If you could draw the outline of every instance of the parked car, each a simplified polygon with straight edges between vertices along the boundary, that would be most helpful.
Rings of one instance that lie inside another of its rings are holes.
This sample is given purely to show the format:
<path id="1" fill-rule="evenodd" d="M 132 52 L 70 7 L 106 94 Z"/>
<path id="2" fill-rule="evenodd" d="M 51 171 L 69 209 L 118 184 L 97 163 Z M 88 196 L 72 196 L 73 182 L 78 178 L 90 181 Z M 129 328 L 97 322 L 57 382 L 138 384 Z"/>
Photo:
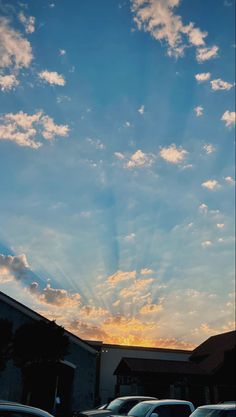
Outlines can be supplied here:
<path id="1" fill-rule="evenodd" d="M 231 403 L 222 403 L 224 404 L 219 404 L 202 406 L 198 407 L 191 415 L 191 417 L 236 417 L 236 404 Z"/>
<path id="2" fill-rule="evenodd" d="M 53 417 L 52 415 L 47 412 L 37 408 L 17 403 L 5 401 L 0 400 L 0 416 L 3 417 Z"/>
<path id="3" fill-rule="evenodd" d="M 75 413 L 74 414 L 75 417 L 77 416 L 82 417 L 108 417 L 112 414 L 127 415 L 127 414 L 132 407 L 142 401 L 156 399 L 155 397 L 141 396 L 125 396 L 123 397 L 119 397 L 113 400 L 109 403 L 106 406 L 106 408 L 100 409 L 95 409 L 83 411 Z"/>
<path id="4" fill-rule="evenodd" d="M 127 416 L 134 417 L 189 417 L 192 412 L 194 411 L 194 407 L 192 403 L 188 401 L 178 400 L 173 400 L 151 400 L 142 402 L 136 405 L 129 411 Z M 119 417 L 117 416 L 111 416 L 114 417 Z"/>

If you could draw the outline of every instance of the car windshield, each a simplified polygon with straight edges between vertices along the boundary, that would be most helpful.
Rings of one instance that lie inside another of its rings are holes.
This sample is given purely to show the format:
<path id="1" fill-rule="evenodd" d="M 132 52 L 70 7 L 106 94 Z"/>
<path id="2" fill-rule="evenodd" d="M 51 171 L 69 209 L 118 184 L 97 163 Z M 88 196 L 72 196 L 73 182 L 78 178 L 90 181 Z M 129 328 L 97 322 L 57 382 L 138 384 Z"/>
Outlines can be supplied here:
<path id="1" fill-rule="evenodd" d="M 117 414 L 121 406 L 124 402 L 124 400 L 116 399 L 112 401 L 111 401 L 106 408 L 112 411 L 113 412 L 117 412 Z"/>
<path id="2" fill-rule="evenodd" d="M 128 416 L 141 417 L 145 417 L 145 416 L 152 406 L 151 404 L 145 403 L 140 403 L 131 408 L 132 409 L 128 412 Z"/>
<path id="3" fill-rule="evenodd" d="M 205 409 L 197 409 L 199 410 L 195 410 L 195 412 L 190 416 L 193 417 L 236 417 L 236 410 L 223 410 Z"/>

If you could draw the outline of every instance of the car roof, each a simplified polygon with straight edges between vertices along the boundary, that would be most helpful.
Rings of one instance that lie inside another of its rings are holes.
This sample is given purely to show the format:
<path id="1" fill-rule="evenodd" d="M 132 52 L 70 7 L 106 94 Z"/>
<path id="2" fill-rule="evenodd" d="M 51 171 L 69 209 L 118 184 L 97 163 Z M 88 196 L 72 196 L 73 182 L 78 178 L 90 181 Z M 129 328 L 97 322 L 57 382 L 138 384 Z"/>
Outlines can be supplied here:
<path id="1" fill-rule="evenodd" d="M 143 403 L 148 404 L 156 405 L 167 404 L 185 404 L 192 405 L 192 403 L 188 401 L 183 400 L 169 399 L 160 400 L 156 399 L 157 400 L 151 400 L 143 401 Z"/>
<path id="2" fill-rule="evenodd" d="M 129 400 L 136 399 L 141 399 L 145 398 L 146 399 L 151 399 L 149 400 L 154 399 L 152 400 L 157 399 L 156 397 L 146 396 L 125 396 L 121 397 L 114 398 L 116 399 L 123 400 L 127 400 L 131 399 Z"/>
<path id="3" fill-rule="evenodd" d="M 226 404 L 227 403 L 223 404 L 219 404 L 207 405 L 198 407 L 199 409 L 203 409 L 220 410 L 236 410 L 236 403 Z"/>
<path id="4" fill-rule="evenodd" d="M 43 416 L 47 417 L 46 416 L 50 417 L 51 415 L 47 412 L 38 408 L 22 404 L 16 402 L 12 402 L 8 401 L 0 400 L 0 409 L 8 410 L 8 409 L 16 411 L 22 410 L 27 411 L 36 412 L 43 417 Z"/>

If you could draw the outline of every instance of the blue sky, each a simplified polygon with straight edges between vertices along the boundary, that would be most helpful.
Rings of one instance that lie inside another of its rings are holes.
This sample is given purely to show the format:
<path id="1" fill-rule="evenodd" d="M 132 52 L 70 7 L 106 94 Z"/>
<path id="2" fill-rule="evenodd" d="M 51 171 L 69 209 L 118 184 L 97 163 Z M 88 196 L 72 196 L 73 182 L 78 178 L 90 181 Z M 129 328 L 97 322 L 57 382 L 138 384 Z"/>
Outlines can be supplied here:
<path id="1" fill-rule="evenodd" d="M 0 226 L 0 286 L 3 291 L 83 337 L 111 342 L 155 346 L 192 347 L 211 335 L 234 328 L 234 218 L 235 72 L 234 1 L 188 0 L 99 0 L 39 1 L 30 0 L 26 2 L 0 1 L 0 181 L 1 203 Z"/>

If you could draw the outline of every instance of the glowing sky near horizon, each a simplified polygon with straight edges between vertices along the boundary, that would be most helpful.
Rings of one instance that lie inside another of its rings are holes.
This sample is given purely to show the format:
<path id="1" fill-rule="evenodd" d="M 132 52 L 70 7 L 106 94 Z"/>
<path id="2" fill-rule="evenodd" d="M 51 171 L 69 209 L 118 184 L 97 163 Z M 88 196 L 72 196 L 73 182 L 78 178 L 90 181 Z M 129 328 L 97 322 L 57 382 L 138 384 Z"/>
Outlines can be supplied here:
<path id="1" fill-rule="evenodd" d="M 115 343 L 151 346 L 191 348 L 214 334 L 234 329 L 234 214 L 235 78 L 234 1 L 188 0 L 30 0 L 26 1 L 2 0 L 0 4 L 0 191 L 1 195 L 0 226 L 0 290 L 62 325 L 83 338 Z"/>

